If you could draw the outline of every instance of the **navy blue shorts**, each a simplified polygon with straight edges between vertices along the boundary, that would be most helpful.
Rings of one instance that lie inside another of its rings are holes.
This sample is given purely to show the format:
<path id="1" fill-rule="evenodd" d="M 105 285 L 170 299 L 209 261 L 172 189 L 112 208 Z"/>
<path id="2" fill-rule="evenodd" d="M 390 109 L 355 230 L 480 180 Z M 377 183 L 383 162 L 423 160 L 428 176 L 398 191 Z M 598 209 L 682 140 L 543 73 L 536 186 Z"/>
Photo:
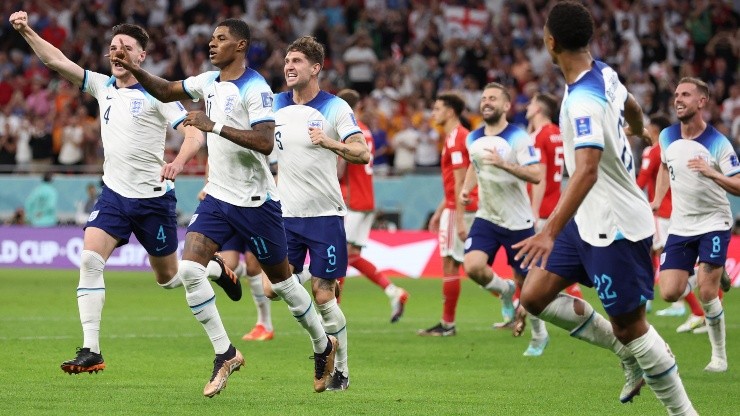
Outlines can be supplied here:
<path id="1" fill-rule="evenodd" d="M 245 253 L 243 252 L 249 251 L 249 246 L 244 238 L 238 234 L 234 234 L 232 237 L 221 246 L 221 251 L 236 251 L 240 253 Z"/>
<path id="2" fill-rule="evenodd" d="M 290 263 L 294 268 L 294 272 L 298 273 L 303 270 L 307 252 L 310 256 L 309 270 L 312 276 L 328 279 L 333 279 L 345 276 L 348 264 L 346 236 L 343 218 L 339 216 L 323 216 L 303 218 L 289 217 L 284 218 L 288 245 L 288 258 Z"/>
<path id="3" fill-rule="evenodd" d="M 525 239 L 534 235 L 534 228 L 513 231 L 499 226 L 487 220 L 476 217 L 471 227 L 468 237 L 465 242 L 465 253 L 475 250 L 482 251 L 488 255 L 487 262 L 489 266 L 493 264 L 496 253 L 502 245 L 506 251 L 508 263 L 516 272 L 522 276 L 526 276 L 526 270 L 521 269 L 521 263 L 523 259 L 518 261 L 514 259 L 516 252 L 511 246 Z"/>
<path id="4" fill-rule="evenodd" d="M 660 270 L 676 269 L 685 270 L 691 273 L 697 261 L 724 267 L 726 260 L 727 252 L 731 237 L 731 230 L 724 231 L 715 231 L 695 236 L 685 237 L 669 234 L 665 246 L 664 251 L 661 255 Z"/>
<path id="5" fill-rule="evenodd" d="M 606 247 L 594 247 L 581 239 L 575 220 L 570 220 L 555 241 L 553 250 L 548 260 L 546 270 L 568 280 L 574 281 L 596 289 L 604 308 L 609 316 L 617 316 L 633 311 L 648 300 L 653 299 L 654 271 L 650 252 L 652 243 L 652 237 L 635 242 L 625 239 L 616 240 Z"/>
<path id="6" fill-rule="evenodd" d="M 178 248 L 177 227 L 176 201 L 175 191 L 171 190 L 159 197 L 147 198 L 126 198 L 103 185 L 102 191 L 89 217 L 85 227 L 96 227 L 119 239 L 118 247 L 127 244 L 132 232 L 150 256 L 159 257 L 166 256 L 175 252 Z"/>
<path id="7" fill-rule="evenodd" d="M 187 231 L 201 233 L 222 247 L 236 234 L 246 242 L 249 249 L 257 258 L 260 263 L 267 265 L 277 265 L 286 258 L 287 252 L 286 236 L 283 224 L 281 206 L 279 201 L 269 200 L 257 207 L 240 207 L 216 199 L 208 194 L 205 199 L 200 202 L 190 222 Z"/>

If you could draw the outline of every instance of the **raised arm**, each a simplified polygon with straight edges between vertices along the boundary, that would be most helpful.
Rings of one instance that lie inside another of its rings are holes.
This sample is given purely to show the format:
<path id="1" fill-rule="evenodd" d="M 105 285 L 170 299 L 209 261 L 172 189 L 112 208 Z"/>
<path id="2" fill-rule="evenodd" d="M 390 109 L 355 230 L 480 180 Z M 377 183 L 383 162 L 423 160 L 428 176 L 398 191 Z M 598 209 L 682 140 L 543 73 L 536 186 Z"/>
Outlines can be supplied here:
<path id="1" fill-rule="evenodd" d="M 193 98 L 185 92 L 181 81 L 169 81 L 149 73 L 140 67 L 131 57 L 131 52 L 126 49 L 121 40 L 121 47 L 116 50 L 111 57 L 112 62 L 121 65 L 132 73 L 136 79 L 144 88 L 149 93 L 161 102 L 169 102 L 189 99 Z"/>
<path id="2" fill-rule="evenodd" d="M 28 17 L 26 11 L 17 11 L 10 16 L 9 20 L 15 30 L 19 32 L 42 62 L 46 66 L 58 73 L 78 87 L 81 87 L 84 77 L 84 69 L 69 59 L 57 48 L 39 36 L 28 24 Z"/>

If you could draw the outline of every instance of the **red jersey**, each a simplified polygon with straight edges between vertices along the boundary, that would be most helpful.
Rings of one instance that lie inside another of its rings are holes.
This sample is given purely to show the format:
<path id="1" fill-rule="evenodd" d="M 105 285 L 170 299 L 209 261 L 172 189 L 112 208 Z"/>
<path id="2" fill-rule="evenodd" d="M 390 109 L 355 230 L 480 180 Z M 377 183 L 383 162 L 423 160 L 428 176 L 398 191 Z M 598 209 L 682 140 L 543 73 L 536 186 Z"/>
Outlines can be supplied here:
<path id="1" fill-rule="evenodd" d="M 340 181 L 340 187 L 345 202 L 349 210 L 356 211 L 374 211 L 374 194 L 372 176 L 373 158 L 374 144 L 372 135 L 368 127 L 363 123 L 359 121 L 357 123 L 361 131 L 364 136 L 371 155 L 369 164 L 359 164 L 347 163 L 346 169 L 343 176 Z"/>
<path id="2" fill-rule="evenodd" d="M 470 164 L 470 160 L 466 144 L 466 139 L 469 132 L 464 126 L 458 125 L 446 138 L 443 146 L 441 158 L 441 167 L 446 208 L 455 209 L 457 196 L 455 193 L 454 169 L 460 169 L 466 171 Z M 472 202 L 465 207 L 466 211 L 473 212 L 477 211 L 477 188 L 471 192 Z"/>
<path id="3" fill-rule="evenodd" d="M 640 171 L 637 178 L 637 184 L 642 189 L 647 188 L 648 199 L 651 201 L 654 199 L 657 177 L 661 163 L 660 152 L 660 148 L 657 144 L 644 149 L 642 156 L 642 163 Z M 664 218 L 670 218 L 672 209 L 671 192 L 669 188 L 656 214 L 658 216 Z"/>
<path id="4" fill-rule="evenodd" d="M 535 147 L 540 151 L 540 163 L 545 166 L 545 191 L 538 215 L 543 219 L 549 218 L 557 203 L 561 194 L 561 184 L 563 175 L 564 163 L 563 147 L 559 128 L 556 124 L 550 123 L 543 126 L 535 133 Z"/>

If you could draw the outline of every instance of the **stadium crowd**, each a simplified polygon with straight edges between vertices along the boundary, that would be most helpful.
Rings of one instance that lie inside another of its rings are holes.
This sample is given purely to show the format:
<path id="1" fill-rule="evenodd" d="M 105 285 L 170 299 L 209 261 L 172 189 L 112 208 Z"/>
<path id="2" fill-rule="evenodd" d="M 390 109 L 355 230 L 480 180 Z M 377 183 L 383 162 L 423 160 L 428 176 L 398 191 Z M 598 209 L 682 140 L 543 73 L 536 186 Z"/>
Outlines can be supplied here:
<path id="1" fill-rule="evenodd" d="M 231 16 L 245 20 L 252 28 L 252 41 L 248 56 L 249 65 L 263 74 L 276 93 L 283 90 L 283 62 L 286 46 L 300 35 L 311 34 L 328 47 L 321 88 L 332 93 L 349 86 L 365 95 L 360 117 L 372 130 L 376 144 L 375 165 L 377 174 L 395 174 L 432 169 L 439 165 L 440 132 L 430 119 L 430 111 L 437 93 L 454 89 L 466 99 L 465 123 L 475 128 L 481 121 L 477 108 L 482 86 L 494 80 L 509 87 L 514 101 L 508 120 L 524 126 L 526 106 L 535 92 L 549 92 L 561 97 L 564 83 L 542 43 L 542 30 L 549 0 L 472 0 L 468 1 L 372 0 L 149 0 L 41 0 L 32 2 L 6 1 L 0 7 L 3 17 L 0 34 L 0 172 L 44 172 L 52 166 L 60 172 L 101 172 L 103 157 L 98 125 L 100 118 L 96 101 L 44 67 L 8 22 L 8 16 L 17 9 L 27 10 L 32 28 L 84 68 L 110 74 L 108 58 L 96 51 L 107 50 L 112 25 L 127 22 L 145 26 L 152 40 L 144 67 L 150 72 L 168 79 L 181 79 L 211 69 L 206 46 L 214 24 Z M 712 97 L 704 118 L 740 147 L 740 88 L 738 84 L 740 48 L 739 10 L 737 2 L 718 0 L 657 0 L 637 1 L 585 0 L 597 23 L 591 54 L 614 67 L 645 110 L 646 115 L 670 114 L 676 81 L 685 76 L 697 76 L 710 84 Z M 167 144 L 167 160 L 174 158 L 182 139 L 171 130 Z M 205 152 L 192 160 L 186 172 L 202 173 L 206 162 Z M 642 154 L 637 141 L 634 155 Z"/>

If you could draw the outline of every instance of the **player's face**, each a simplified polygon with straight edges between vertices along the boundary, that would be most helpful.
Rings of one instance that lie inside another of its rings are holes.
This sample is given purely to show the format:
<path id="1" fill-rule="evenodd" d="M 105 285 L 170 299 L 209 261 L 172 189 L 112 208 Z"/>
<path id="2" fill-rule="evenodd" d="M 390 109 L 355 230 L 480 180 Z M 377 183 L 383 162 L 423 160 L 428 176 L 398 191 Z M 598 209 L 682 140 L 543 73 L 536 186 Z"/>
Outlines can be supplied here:
<path id="1" fill-rule="evenodd" d="M 527 120 L 531 120 L 540 110 L 540 106 L 536 99 L 532 99 L 526 108 L 526 112 L 525 116 Z"/>
<path id="2" fill-rule="evenodd" d="M 135 63 L 140 64 L 145 58 L 146 54 L 135 39 L 127 35 L 119 34 L 114 36 L 111 42 L 109 50 L 109 57 L 113 57 L 117 51 L 121 48 L 121 42 L 131 55 L 132 59 Z M 130 73 L 119 64 L 116 64 L 111 61 L 111 72 L 114 77 L 120 78 L 125 76 Z"/>
<path id="3" fill-rule="evenodd" d="M 708 98 L 701 94 L 696 85 L 692 83 L 682 83 L 677 86 L 674 96 L 674 107 L 677 117 L 681 121 L 685 121 L 694 117 L 705 105 Z"/>
<path id="4" fill-rule="evenodd" d="M 209 45 L 209 57 L 212 64 L 218 68 L 223 68 L 235 60 L 237 54 L 244 54 L 244 49 L 241 44 L 246 45 L 246 41 L 242 39 L 238 39 L 231 34 L 229 28 L 225 26 L 217 26 L 213 33 Z"/>
<path id="5" fill-rule="evenodd" d="M 556 55 L 554 49 L 554 39 L 550 33 L 546 25 L 544 26 L 543 33 L 543 41 L 549 54 L 551 57 L 553 63 L 557 65 Z"/>
<path id="6" fill-rule="evenodd" d="M 444 125 L 449 118 L 452 110 L 445 105 L 443 101 L 439 100 L 436 100 L 432 108 L 431 117 L 433 121 L 436 125 Z"/>
<path id="7" fill-rule="evenodd" d="M 483 91 L 480 104 L 480 111 L 486 124 L 495 124 L 499 122 L 504 115 L 510 109 L 510 104 L 506 98 L 502 90 L 498 88 L 488 88 Z"/>
<path id="8" fill-rule="evenodd" d="M 307 85 L 313 76 L 317 76 L 320 69 L 320 63 L 312 64 L 308 59 L 304 53 L 296 51 L 289 51 L 286 56 L 284 62 L 284 74 L 287 87 L 294 89 L 299 89 L 304 86 Z"/>

